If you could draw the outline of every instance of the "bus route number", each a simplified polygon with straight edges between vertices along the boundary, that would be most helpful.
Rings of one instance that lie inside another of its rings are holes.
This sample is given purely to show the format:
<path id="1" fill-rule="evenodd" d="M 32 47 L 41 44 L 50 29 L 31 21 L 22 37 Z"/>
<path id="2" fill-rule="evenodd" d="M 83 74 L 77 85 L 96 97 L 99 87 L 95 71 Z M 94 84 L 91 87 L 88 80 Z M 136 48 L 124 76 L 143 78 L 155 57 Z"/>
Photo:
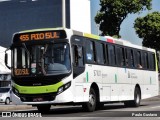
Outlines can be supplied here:
<path id="1" fill-rule="evenodd" d="M 60 38 L 59 33 L 60 32 L 45 32 L 43 33 L 36 33 L 26 34 L 20 35 L 19 39 L 22 41 L 36 40 L 42 40 L 49 39 L 53 39 Z"/>

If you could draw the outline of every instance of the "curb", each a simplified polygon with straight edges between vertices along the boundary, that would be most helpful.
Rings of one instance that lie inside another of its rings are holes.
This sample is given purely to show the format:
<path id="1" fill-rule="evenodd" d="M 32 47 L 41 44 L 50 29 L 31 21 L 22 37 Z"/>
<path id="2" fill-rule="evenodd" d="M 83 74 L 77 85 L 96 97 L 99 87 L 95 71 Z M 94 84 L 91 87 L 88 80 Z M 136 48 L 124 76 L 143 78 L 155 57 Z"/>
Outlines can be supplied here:
<path id="1" fill-rule="evenodd" d="M 160 101 L 160 95 L 150 98 L 148 98 L 141 101 Z"/>
<path id="2" fill-rule="evenodd" d="M 0 112 L 6 112 L 10 111 L 23 110 L 32 110 L 30 109 L 35 110 L 33 109 L 37 110 L 37 108 L 36 107 L 32 107 L 32 105 L 14 105 L 10 104 L 12 105 L 0 105 Z M 160 101 L 160 95 L 150 98 L 142 100 L 142 101 L 146 102 L 145 101 L 147 102 L 148 101 Z"/>
<path id="3" fill-rule="evenodd" d="M 0 104 L 0 112 L 12 111 L 17 110 L 24 110 L 31 109 L 35 109 L 35 107 L 33 107 L 30 105 L 14 105 L 8 106 L 10 105 L 6 106 L 8 105 L 4 106 L 5 105 L 1 106 Z"/>

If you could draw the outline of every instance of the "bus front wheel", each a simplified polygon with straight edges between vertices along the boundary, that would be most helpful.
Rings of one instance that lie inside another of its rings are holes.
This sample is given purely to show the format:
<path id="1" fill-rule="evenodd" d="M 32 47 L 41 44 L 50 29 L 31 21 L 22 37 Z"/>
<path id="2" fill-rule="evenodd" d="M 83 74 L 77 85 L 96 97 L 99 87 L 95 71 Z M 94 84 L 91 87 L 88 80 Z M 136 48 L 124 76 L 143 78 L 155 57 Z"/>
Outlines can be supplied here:
<path id="1" fill-rule="evenodd" d="M 96 94 L 94 89 L 92 88 L 91 87 L 89 94 L 89 101 L 83 104 L 82 106 L 85 111 L 91 112 L 95 111 L 96 105 Z"/>

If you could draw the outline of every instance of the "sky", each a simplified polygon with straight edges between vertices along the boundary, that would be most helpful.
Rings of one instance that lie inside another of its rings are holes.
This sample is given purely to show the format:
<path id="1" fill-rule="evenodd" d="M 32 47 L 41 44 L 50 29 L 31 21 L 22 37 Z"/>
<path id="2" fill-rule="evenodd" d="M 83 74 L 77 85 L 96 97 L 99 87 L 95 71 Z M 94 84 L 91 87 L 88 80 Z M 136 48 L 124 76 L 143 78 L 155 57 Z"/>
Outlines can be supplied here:
<path id="1" fill-rule="evenodd" d="M 133 44 L 142 45 L 142 38 L 141 40 L 135 32 L 134 26 L 134 22 L 137 17 L 143 17 L 147 15 L 149 13 L 151 13 L 155 11 L 159 11 L 160 13 L 160 0 L 152 0 L 152 10 L 148 11 L 149 10 L 143 11 L 139 14 L 129 14 L 127 18 L 125 19 L 121 25 L 121 27 L 120 34 L 123 40 L 126 40 L 132 42 Z M 97 12 L 94 12 L 98 9 L 99 11 L 99 6 L 96 5 L 99 4 L 99 0 L 95 0 L 93 3 L 93 0 L 91 0 L 91 9 L 92 23 L 91 23 L 93 27 L 92 28 L 92 32 L 93 34 L 97 34 L 98 32 L 98 30 L 96 24 L 95 25 L 93 18 L 94 20 L 93 16 L 96 14 L 93 14 Z M 97 6 L 96 8 L 94 7 Z"/>
<path id="2" fill-rule="evenodd" d="M 120 34 L 122 37 L 122 39 L 128 40 L 135 44 L 142 45 L 142 38 L 141 40 L 135 32 L 135 29 L 133 28 L 134 26 L 134 22 L 137 17 L 143 17 L 147 15 L 149 13 L 151 13 L 155 11 L 159 11 L 160 13 L 160 0 L 152 0 L 152 10 L 148 11 L 149 10 L 144 11 L 140 14 L 136 14 L 128 15 L 128 16 L 123 22 L 121 26 L 121 29 Z"/>

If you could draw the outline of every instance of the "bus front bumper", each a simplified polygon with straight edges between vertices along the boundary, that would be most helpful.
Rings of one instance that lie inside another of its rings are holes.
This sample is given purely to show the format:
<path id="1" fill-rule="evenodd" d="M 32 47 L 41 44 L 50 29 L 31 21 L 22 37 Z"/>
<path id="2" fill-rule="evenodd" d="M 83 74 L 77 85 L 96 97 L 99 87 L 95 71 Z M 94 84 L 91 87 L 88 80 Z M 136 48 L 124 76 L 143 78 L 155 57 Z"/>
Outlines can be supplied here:
<path id="1" fill-rule="evenodd" d="M 31 105 L 46 104 L 55 104 L 64 103 L 73 102 L 74 98 L 73 99 L 73 95 L 70 89 L 68 89 L 63 92 L 55 96 L 55 99 L 51 101 L 44 101 L 42 100 L 41 102 L 41 100 L 33 102 L 30 102 L 26 101 L 28 102 L 23 102 L 20 98 L 20 97 L 16 96 L 18 95 L 12 94 L 12 101 L 14 104 L 21 105 L 28 104 L 26 105 Z"/>

